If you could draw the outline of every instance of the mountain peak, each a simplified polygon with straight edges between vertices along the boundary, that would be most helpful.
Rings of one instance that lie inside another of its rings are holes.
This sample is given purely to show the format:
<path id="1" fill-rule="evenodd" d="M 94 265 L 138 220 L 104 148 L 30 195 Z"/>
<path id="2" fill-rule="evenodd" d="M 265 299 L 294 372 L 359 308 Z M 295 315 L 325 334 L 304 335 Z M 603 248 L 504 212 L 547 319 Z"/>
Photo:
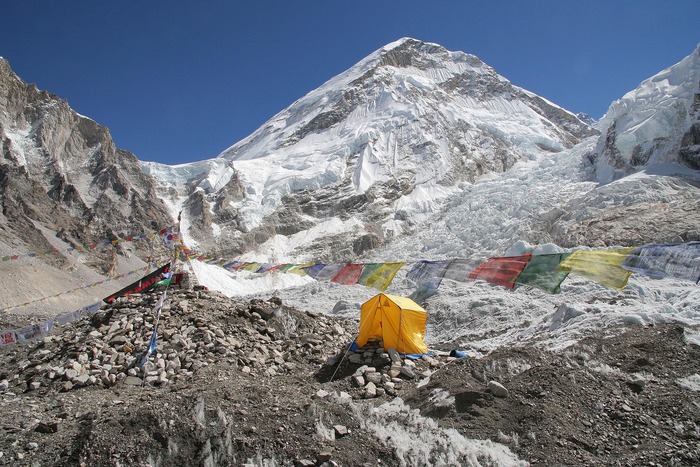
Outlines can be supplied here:
<path id="1" fill-rule="evenodd" d="M 253 241 L 261 243 L 282 230 L 289 235 L 321 225 L 332 217 L 354 221 L 336 227 L 336 239 L 349 232 L 366 239 L 347 252 L 330 242 L 318 246 L 319 255 L 334 254 L 349 258 L 381 243 L 385 237 L 399 235 L 453 194 L 460 182 L 472 182 L 485 173 L 506 171 L 517 162 L 560 151 L 571 147 L 596 132 L 569 112 L 509 82 L 476 57 L 462 52 L 452 52 L 439 45 L 406 37 L 386 45 L 283 110 L 248 137 L 221 153 L 219 158 L 230 161 L 232 169 L 219 177 L 212 173 L 191 182 L 183 196 L 192 197 L 187 203 L 201 216 L 203 206 L 214 206 L 214 212 L 199 226 L 201 236 L 215 240 L 215 249 L 231 245 L 248 248 Z M 233 181 L 226 194 L 207 181 L 216 177 L 219 188 Z"/>
<path id="2" fill-rule="evenodd" d="M 613 102 L 601 120 L 600 130 L 607 135 L 601 139 L 597 152 L 602 155 L 597 162 L 598 179 L 602 183 L 607 183 L 654 164 L 681 163 L 692 169 L 700 171 L 700 43 L 692 53 L 676 64 L 643 81 L 637 88 L 627 93 L 620 99 Z"/>

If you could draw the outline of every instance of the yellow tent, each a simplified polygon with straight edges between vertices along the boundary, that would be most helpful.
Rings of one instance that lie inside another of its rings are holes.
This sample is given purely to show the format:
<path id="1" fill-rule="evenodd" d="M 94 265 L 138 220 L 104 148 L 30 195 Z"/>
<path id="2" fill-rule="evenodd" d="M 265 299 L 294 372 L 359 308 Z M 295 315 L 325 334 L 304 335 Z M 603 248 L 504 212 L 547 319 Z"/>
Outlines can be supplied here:
<path id="1" fill-rule="evenodd" d="M 394 348 L 400 353 L 417 354 L 427 353 L 428 349 L 424 341 L 425 330 L 427 319 L 427 312 L 411 299 L 387 294 L 379 294 L 362 304 L 361 311 L 359 335 L 355 343 L 360 347 L 364 346 L 368 341 L 377 338 L 382 338 L 384 349 Z"/>

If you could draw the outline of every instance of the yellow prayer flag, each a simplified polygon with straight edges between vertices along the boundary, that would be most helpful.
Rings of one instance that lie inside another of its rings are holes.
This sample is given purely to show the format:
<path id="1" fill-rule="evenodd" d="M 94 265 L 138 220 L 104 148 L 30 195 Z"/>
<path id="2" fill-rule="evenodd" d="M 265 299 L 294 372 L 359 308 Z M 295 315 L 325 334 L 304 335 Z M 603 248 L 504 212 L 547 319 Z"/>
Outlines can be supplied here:
<path id="1" fill-rule="evenodd" d="M 622 290 L 625 286 L 631 273 L 621 267 L 621 265 L 634 248 L 621 248 L 612 250 L 578 250 L 574 252 L 559 265 L 559 270 L 582 276 L 607 287 Z"/>
<path id="2" fill-rule="evenodd" d="M 306 276 L 308 273 L 307 269 L 302 269 L 304 268 L 308 268 L 315 265 L 317 263 L 313 262 L 309 262 L 309 263 L 300 264 L 296 264 L 290 268 L 285 271 L 287 273 L 291 273 L 302 276 Z"/>
<path id="3" fill-rule="evenodd" d="M 383 292 L 388 288 L 397 272 L 407 263 L 404 262 L 392 262 L 388 263 L 381 263 L 375 264 L 375 268 L 369 269 L 365 275 L 364 267 L 359 282 L 360 284 L 377 289 Z"/>

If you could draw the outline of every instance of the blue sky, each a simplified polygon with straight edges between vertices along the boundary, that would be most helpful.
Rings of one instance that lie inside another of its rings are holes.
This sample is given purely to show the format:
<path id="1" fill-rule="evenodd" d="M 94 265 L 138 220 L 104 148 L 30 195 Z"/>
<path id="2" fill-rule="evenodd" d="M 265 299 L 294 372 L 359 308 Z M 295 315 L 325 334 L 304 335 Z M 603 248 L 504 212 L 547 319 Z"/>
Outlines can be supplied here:
<path id="1" fill-rule="evenodd" d="M 150 0 L 146 1 L 0 0 L 0 53 L 23 80 L 66 99 L 75 110 L 110 128 L 117 146 L 132 151 L 139 159 L 174 164 L 211 158 L 254 131 L 277 112 L 390 41 L 407 36 L 476 55 L 510 81 L 572 111 L 602 117 L 611 102 L 637 86 L 643 80 L 691 54 L 700 41 L 700 0 L 644 1 L 455 1 L 440 0 L 210 1 Z"/>

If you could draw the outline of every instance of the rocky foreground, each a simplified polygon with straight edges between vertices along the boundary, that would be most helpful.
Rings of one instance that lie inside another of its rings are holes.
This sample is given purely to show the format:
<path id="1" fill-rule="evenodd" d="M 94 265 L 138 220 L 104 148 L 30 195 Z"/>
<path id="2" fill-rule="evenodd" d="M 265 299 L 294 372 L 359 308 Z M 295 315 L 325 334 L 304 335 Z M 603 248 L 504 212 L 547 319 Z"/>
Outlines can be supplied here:
<path id="1" fill-rule="evenodd" d="M 279 300 L 233 300 L 206 290 L 170 290 L 160 319 L 157 351 L 142 368 L 139 364 L 152 334 L 157 293 L 129 297 L 78 322 L 54 328 L 50 336 L 33 344 L 0 348 L 0 404 L 3 415 L 0 436 L 0 465 L 161 465 L 526 465 L 700 465 L 700 347 L 685 342 L 683 327 L 673 325 L 608 329 L 605 335 L 588 338 L 560 353 L 545 352 L 532 345 L 501 350 L 481 359 L 454 358 L 441 351 L 415 361 L 373 345 L 354 353 L 347 350 L 357 331 L 357 322 L 288 308 Z"/>

